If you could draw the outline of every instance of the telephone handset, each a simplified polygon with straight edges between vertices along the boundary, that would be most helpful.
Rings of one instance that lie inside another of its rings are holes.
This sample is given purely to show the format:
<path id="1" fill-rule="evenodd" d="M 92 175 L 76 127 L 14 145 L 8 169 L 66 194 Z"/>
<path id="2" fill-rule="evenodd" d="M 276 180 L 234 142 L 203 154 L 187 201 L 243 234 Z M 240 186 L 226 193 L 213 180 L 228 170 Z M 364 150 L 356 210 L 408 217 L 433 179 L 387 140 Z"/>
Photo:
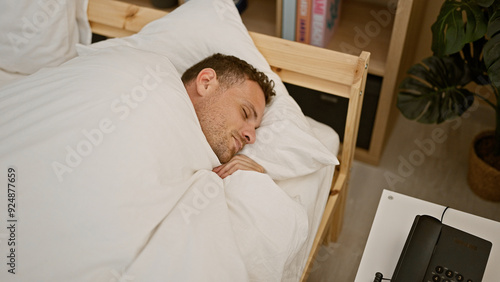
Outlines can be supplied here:
<path id="1" fill-rule="evenodd" d="M 483 239 L 441 223 L 438 219 L 425 215 L 416 215 L 414 221 L 391 279 L 392 282 L 416 282 L 453 281 L 478 282 L 482 279 L 492 245 L 490 242 Z"/>

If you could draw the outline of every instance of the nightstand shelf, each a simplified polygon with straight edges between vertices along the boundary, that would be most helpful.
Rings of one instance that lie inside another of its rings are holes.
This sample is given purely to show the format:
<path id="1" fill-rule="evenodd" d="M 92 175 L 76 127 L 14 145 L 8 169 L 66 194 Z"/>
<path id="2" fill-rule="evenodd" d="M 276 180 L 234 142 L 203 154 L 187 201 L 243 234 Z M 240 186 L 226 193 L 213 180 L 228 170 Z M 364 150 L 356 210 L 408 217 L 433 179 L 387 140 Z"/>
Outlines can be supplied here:
<path id="1" fill-rule="evenodd" d="M 350 0 L 343 0 L 342 5 L 339 25 L 334 36 L 326 48 L 357 55 L 363 50 L 371 53 L 370 64 L 368 71 L 370 75 L 377 76 L 382 79 L 377 105 L 367 105 L 376 109 L 366 109 L 370 112 L 376 112 L 372 125 L 365 127 L 373 129 L 368 133 L 358 135 L 369 135 L 371 139 L 368 148 L 357 147 L 355 159 L 372 164 L 378 164 L 386 141 L 398 113 L 395 104 L 398 84 L 408 68 L 411 66 L 417 40 L 423 11 L 427 1 L 418 0 L 383 0 L 375 1 L 383 4 L 373 4 L 374 1 Z M 277 10 L 276 16 L 277 34 L 280 34 L 281 12 L 282 0 L 276 0 Z M 372 86 L 368 81 L 365 89 L 369 90 Z"/>

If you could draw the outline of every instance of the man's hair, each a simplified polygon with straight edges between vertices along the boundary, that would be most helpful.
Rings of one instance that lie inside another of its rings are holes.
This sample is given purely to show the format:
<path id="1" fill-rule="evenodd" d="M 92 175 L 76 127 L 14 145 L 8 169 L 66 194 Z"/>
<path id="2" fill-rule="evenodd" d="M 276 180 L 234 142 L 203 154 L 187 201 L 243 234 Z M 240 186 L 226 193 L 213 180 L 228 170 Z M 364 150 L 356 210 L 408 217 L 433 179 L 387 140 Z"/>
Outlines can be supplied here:
<path id="1" fill-rule="evenodd" d="M 259 71 L 245 61 L 233 56 L 217 53 L 202 60 L 185 71 L 181 78 L 184 84 L 187 84 L 196 78 L 201 70 L 208 68 L 212 68 L 216 73 L 219 82 L 223 89 L 227 89 L 235 84 L 242 83 L 247 79 L 257 82 L 263 91 L 264 92 L 266 104 L 270 103 L 271 97 L 275 95 L 274 86 L 274 81 L 270 80 L 264 73 Z"/>

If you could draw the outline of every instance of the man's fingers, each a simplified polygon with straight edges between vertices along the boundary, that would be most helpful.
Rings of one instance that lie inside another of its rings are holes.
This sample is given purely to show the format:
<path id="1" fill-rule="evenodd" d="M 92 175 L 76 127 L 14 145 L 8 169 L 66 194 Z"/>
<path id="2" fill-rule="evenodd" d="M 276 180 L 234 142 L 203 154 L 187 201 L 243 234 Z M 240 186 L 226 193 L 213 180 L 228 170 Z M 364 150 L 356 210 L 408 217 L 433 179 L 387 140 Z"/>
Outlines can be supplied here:
<path id="1" fill-rule="evenodd" d="M 217 173 L 224 167 L 224 163 L 223 165 L 218 166 L 214 168 L 213 169 L 212 171 L 216 173 Z"/>
<path id="2" fill-rule="evenodd" d="M 244 155 L 235 155 L 230 161 L 220 166 L 213 168 L 213 172 L 217 173 L 222 179 L 232 174 L 238 170 L 242 170 L 255 171 L 263 173 L 265 172 L 264 168 L 248 157 Z"/>

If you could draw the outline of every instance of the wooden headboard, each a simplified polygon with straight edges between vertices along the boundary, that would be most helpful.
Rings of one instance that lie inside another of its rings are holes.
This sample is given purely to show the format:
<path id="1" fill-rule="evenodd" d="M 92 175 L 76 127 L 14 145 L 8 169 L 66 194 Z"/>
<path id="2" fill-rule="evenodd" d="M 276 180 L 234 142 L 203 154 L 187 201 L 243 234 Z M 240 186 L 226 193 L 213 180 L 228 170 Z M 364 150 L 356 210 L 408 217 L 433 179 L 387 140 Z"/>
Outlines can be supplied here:
<path id="1" fill-rule="evenodd" d="M 257 33 L 249 32 L 256 46 L 283 81 L 289 83 L 348 99 L 348 105 L 344 136 L 341 152 L 339 159 L 341 164 L 337 167 L 332 184 L 330 195 L 314 243 L 310 256 L 301 280 L 305 281 L 310 270 L 319 247 L 324 240 L 336 240 L 341 228 L 347 192 L 347 185 L 354 155 L 360 115 L 368 68 L 370 53 L 364 52 L 357 56 L 338 52 Z M 138 32 L 148 23 L 164 16 L 167 12 L 111 0 L 89 0 L 88 15 L 93 33 L 111 37 L 124 37 Z"/>

